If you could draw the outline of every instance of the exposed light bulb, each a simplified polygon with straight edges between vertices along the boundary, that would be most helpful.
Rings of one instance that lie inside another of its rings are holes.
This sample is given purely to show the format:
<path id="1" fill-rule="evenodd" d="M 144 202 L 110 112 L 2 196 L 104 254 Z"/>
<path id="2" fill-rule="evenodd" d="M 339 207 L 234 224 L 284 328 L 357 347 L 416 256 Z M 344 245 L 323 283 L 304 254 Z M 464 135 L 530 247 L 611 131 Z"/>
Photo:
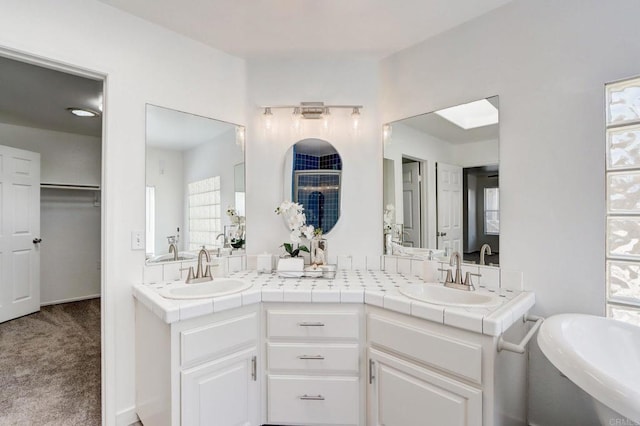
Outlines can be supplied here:
<path id="1" fill-rule="evenodd" d="M 323 129 L 325 132 L 329 132 L 330 128 L 331 121 L 330 112 L 329 108 L 324 108 L 322 121 L 323 125 Z"/>
<path id="2" fill-rule="evenodd" d="M 351 115 L 352 119 L 352 122 L 353 130 L 356 131 L 359 129 L 361 115 L 358 107 L 354 107 Z"/>
<path id="3" fill-rule="evenodd" d="M 271 130 L 273 126 L 273 114 L 270 107 L 266 107 L 264 112 L 263 115 L 264 122 L 264 126 L 267 131 Z"/>
<path id="4" fill-rule="evenodd" d="M 295 107 L 292 114 L 292 122 L 293 130 L 296 132 L 300 131 L 302 118 L 301 111 L 299 107 Z"/>
<path id="5" fill-rule="evenodd" d="M 383 127 L 383 140 L 385 143 L 389 143 L 391 139 L 392 131 L 392 126 L 389 124 L 385 124 Z"/>
<path id="6" fill-rule="evenodd" d="M 235 141 L 237 146 L 244 152 L 245 146 L 245 128 L 241 126 L 237 126 L 235 130 L 236 135 L 236 139 Z"/>

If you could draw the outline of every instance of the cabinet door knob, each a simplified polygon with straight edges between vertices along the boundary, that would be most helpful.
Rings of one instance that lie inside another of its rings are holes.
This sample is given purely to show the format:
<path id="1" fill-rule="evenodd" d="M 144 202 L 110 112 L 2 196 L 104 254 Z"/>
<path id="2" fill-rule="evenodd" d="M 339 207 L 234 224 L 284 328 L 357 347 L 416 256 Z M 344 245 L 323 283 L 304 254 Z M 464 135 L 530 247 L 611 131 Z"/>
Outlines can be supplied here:
<path id="1" fill-rule="evenodd" d="M 42 242 L 42 239 L 40 238 L 34 238 L 33 240 L 33 244 L 38 244 Z"/>

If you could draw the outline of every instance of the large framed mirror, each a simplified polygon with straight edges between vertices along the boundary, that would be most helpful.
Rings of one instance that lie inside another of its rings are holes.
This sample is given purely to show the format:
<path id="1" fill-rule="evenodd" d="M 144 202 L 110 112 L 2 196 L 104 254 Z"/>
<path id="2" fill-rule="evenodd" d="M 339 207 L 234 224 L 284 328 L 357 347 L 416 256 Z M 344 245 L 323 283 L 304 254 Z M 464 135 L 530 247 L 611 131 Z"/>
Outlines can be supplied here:
<path id="1" fill-rule="evenodd" d="M 481 254 L 485 264 L 499 265 L 500 210 L 499 205 L 499 98 L 495 96 L 389 123 L 384 126 L 383 192 L 385 231 L 385 242 L 391 240 L 403 248 L 400 252 L 408 254 L 448 254 L 453 251 L 459 252 L 467 262 L 480 262 Z"/>
<path id="2" fill-rule="evenodd" d="M 246 240 L 245 229 L 245 198 L 244 127 L 235 124 L 148 104 L 146 110 L 146 249 L 148 263 L 189 259 L 194 258 L 200 248 L 233 250 L 243 248 Z"/>
<path id="3" fill-rule="evenodd" d="M 310 138 L 299 141 L 289 148 L 285 157 L 284 166 L 284 198 L 303 205 L 306 218 L 306 223 L 326 234 L 332 230 L 340 216 L 341 204 L 342 159 L 336 148 L 329 142 L 321 139 Z"/>

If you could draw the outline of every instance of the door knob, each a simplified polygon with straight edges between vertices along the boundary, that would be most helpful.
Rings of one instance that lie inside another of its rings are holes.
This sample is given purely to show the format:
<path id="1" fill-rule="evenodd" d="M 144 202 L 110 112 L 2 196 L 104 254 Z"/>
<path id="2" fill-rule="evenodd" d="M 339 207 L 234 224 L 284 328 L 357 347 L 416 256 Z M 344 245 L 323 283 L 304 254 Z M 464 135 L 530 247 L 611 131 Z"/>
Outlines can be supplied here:
<path id="1" fill-rule="evenodd" d="M 33 244 L 38 244 L 42 242 L 42 239 L 40 238 L 34 238 L 33 240 Z"/>
<path id="2" fill-rule="evenodd" d="M 446 232 L 437 232 L 437 236 L 439 237 L 443 237 L 447 235 Z"/>

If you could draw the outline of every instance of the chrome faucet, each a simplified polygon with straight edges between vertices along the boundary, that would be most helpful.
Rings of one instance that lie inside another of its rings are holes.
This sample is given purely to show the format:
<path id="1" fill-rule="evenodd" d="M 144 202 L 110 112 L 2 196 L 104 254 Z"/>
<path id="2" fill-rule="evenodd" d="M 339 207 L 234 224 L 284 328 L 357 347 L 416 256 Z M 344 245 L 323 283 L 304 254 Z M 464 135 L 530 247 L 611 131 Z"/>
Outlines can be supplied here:
<path id="1" fill-rule="evenodd" d="M 201 282 L 210 281 L 214 279 L 211 273 L 210 266 L 211 259 L 209 253 L 203 245 L 198 255 L 197 271 L 194 276 L 193 265 L 188 268 L 184 268 L 181 270 L 189 270 L 188 275 L 185 283 L 197 283 Z M 203 272 L 202 256 L 204 255 L 206 262 L 206 267 Z"/>
<path id="2" fill-rule="evenodd" d="M 216 236 L 215 241 L 217 242 L 220 237 L 222 237 L 223 238 L 222 245 L 217 248 L 217 257 L 220 257 L 221 255 L 221 248 L 226 248 L 227 243 L 226 240 L 226 236 L 223 234 L 225 233 L 221 233 Z"/>
<path id="3" fill-rule="evenodd" d="M 461 268 L 462 258 L 459 252 L 456 251 L 451 254 L 450 261 L 450 266 L 455 266 L 455 279 L 452 278 L 451 269 L 447 270 L 447 276 L 444 284 L 446 288 L 447 287 L 470 291 L 471 290 L 476 290 L 471 281 L 470 272 L 466 272 L 464 283 L 462 279 L 462 272 Z"/>
<path id="4" fill-rule="evenodd" d="M 169 246 L 169 253 L 173 253 L 174 254 L 173 259 L 175 261 L 179 260 L 178 251 L 177 245 L 175 243 L 171 243 Z"/>
<path id="5" fill-rule="evenodd" d="M 453 252 L 450 258 L 450 266 L 454 266 L 454 261 L 456 266 L 455 273 L 455 279 L 454 283 L 457 284 L 462 284 L 461 258 L 460 253 L 458 252 Z"/>
<path id="6" fill-rule="evenodd" d="M 485 254 L 492 255 L 492 252 L 490 247 L 489 244 L 483 244 L 480 251 L 480 265 L 486 265 L 485 260 Z"/>

